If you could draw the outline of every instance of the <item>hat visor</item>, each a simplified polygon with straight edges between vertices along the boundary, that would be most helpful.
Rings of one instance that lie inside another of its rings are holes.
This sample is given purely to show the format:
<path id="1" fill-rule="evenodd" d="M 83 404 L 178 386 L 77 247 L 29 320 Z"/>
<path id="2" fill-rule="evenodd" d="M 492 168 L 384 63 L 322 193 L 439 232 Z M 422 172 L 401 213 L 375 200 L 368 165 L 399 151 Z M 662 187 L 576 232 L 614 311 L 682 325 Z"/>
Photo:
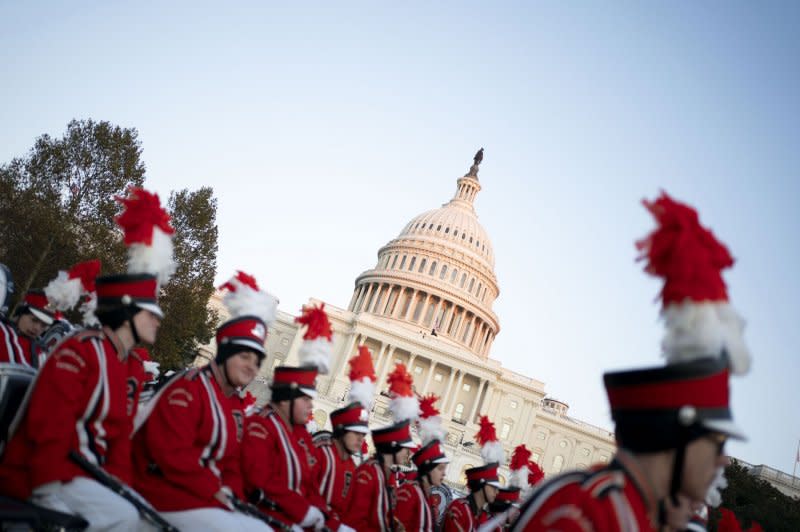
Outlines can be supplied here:
<path id="1" fill-rule="evenodd" d="M 449 457 L 443 456 L 439 457 L 439 458 L 432 460 L 432 463 L 437 464 L 446 464 L 450 463 Z"/>
<path id="2" fill-rule="evenodd" d="M 264 346 L 261 344 L 253 340 L 232 338 L 229 343 L 235 345 L 243 346 L 256 352 L 260 354 L 265 354 Z"/>
<path id="3" fill-rule="evenodd" d="M 358 433 L 365 434 L 369 434 L 370 432 L 369 428 L 367 426 L 361 425 L 347 425 L 343 427 L 345 431 L 355 432 Z"/>
<path id="4" fill-rule="evenodd" d="M 28 307 L 29 311 L 38 319 L 47 325 L 52 325 L 54 320 L 53 316 L 43 311 L 33 307 Z"/>
<path id="5" fill-rule="evenodd" d="M 702 426 L 713 431 L 728 435 L 729 437 L 746 442 L 747 438 L 743 431 L 731 420 L 723 419 L 706 419 L 701 422 Z"/>
<path id="6" fill-rule="evenodd" d="M 163 320 L 164 314 L 162 310 L 157 303 L 145 302 L 134 302 L 135 306 L 139 308 L 150 312 Z"/>
<path id="7" fill-rule="evenodd" d="M 399 442 L 398 445 L 400 447 L 412 449 L 414 449 L 418 446 L 412 441 L 414 440 L 406 440 L 408 441 Z"/>
<path id="8" fill-rule="evenodd" d="M 300 387 L 297 389 L 303 394 L 313 399 L 317 397 L 317 393 L 316 389 L 312 388 Z"/>
<path id="9" fill-rule="evenodd" d="M 492 480 L 486 482 L 487 485 L 492 486 L 497 488 L 501 488 L 503 487 L 499 480 Z"/>

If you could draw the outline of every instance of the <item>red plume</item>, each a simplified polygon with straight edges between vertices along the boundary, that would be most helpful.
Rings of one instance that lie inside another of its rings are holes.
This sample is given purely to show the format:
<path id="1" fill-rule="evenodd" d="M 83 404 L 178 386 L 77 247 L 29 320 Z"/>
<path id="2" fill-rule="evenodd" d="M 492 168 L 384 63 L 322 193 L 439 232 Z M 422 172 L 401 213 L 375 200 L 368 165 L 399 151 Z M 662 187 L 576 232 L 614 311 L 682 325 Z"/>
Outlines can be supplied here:
<path id="1" fill-rule="evenodd" d="M 152 244 L 153 234 L 153 228 L 157 227 L 166 234 L 170 235 L 174 233 L 174 229 L 170 224 L 170 216 L 161 206 L 158 195 L 136 187 L 131 187 L 127 198 L 119 197 L 115 198 L 124 206 L 124 211 L 115 219 L 124 232 L 124 241 L 126 245 L 135 244 L 141 244 L 148 245 Z"/>
<path id="2" fill-rule="evenodd" d="M 475 437 L 478 443 L 482 446 L 489 442 L 493 442 L 498 440 L 494 424 L 489 420 L 488 416 L 482 415 L 479 421 L 480 427 L 478 432 Z"/>
<path id="3" fill-rule="evenodd" d="M 367 346 L 363 345 L 358 345 L 358 355 L 349 360 L 350 369 L 349 378 L 352 381 L 360 381 L 367 378 L 373 382 L 377 382 L 377 377 L 372 360 L 370 352 Z"/>
<path id="4" fill-rule="evenodd" d="M 406 369 L 405 365 L 401 363 L 398 363 L 393 371 L 388 375 L 387 380 L 390 390 L 395 396 L 402 397 L 413 397 L 413 393 L 412 389 L 413 383 L 413 379 Z"/>
<path id="5" fill-rule="evenodd" d="M 430 394 L 430 395 L 423 397 L 420 403 L 421 418 L 425 419 L 439 415 L 440 411 L 436 409 L 434 405 L 436 401 L 440 398 L 434 394 Z"/>
<path id="6" fill-rule="evenodd" d="M 528 462 L 529 473 L 528 478 L 528 483 L 532 486 L 538 484 L 545 476 L 543 471 L 539 465 L 532 460 Z"/>
<path id="7" fill-rule="evenodd" d="M 101 270 L 101 261 L 94 259 L 74 265 L 69 271 L 67 276 L 71 279 L 79 278 L 85 292 L 95 292 L 95 281 Z"/>
<path id="8" fill-rule="evenodd" d="M 717 529 L 720 532 L 742 532 L 741 527 L 735 515 L 731 510 L 724 508 L 720 508 L 721 516 Z"/>
<path id="9" fill-rule="evenodd" d="M 527 448 L 524 444 L 519 444 L 513 451 L 509 468 L 512 471 L 520 469 L 528 465 L 530 458 L 532 454 Z"/>
<path id="10" fill-rule="evenodd" d="M 322 337 L 326 338 L 328 341 L 332 341 L 332 330 L 327 315 L 324 310 L 324 302 L 319 307 L 311 306 L 304 306 L 302 310 L 302 315 L 295 318 L 295 322 L 303 325 L 307 325 L 308 328 L 304 336 L 304 340 L 313 340 Z"/>
<path id="11" fill-rule="evenodd" d="M 645 271 L 665 280 L 661 293 L 663 307 L 671 303 L 681 303 L 687 299 L 698 302 L 707 301 L 728 301 L 726 286 L 721 274 L 722 270 L 731 267 L 734 262 L 726 246 L 717 240 L 711 231 L 701 225 L 696 211 L 689 206 L 675 201 L 664 192 L 653 202 L 643 201 L 644 205 L 655 217 L 658 227 L 645 238 L 635 244 L 641 253 L 639 259 L 647 259 Z"/>
<path id="12" fill-rule="evenodd" d="M 362 455 L 367 455 L 368 451 L 368 445 L 366 439 L 365 439 L 362 441 L 361 452 Z"/>
<path id="13" fill-rule="evenodd" d="M 259 288 L 255 278 L 247 273 L 237 270 L 235 277 L 235 279 L 244 285 L 248 286 L 254 290 L 259 292 Z M 224 290 L 226 289 L 232 292 L 236 292 L 236 286 L 230 281 L 228 281 L 219 287 L 219 290 Z"/>

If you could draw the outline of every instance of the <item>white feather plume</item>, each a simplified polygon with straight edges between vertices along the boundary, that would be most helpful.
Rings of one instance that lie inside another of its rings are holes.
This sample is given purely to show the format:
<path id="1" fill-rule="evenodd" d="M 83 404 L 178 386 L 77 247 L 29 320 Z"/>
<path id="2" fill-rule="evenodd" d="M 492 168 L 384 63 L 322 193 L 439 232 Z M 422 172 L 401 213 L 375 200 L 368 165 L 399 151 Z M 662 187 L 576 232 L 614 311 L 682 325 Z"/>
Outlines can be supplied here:
<path id="1" fill-rule="evenodd" d="M 728 482 L 724 474 L 726 469 L 723 467 L 718 467 L 715 477 L 706 495 L 705 502 L 712 507 L 718 507 L 722 501 L 722 496 L 721 492 L 727 488 Z"/>
<path id="2" fill-rule="evenodd" d="M 391 399 L 389 407 L 392 413 L 395 424 L 407 420 L 414 420 L 418 418 L 420 414 L 419 402 L 414 396 L 396 396 Z"/>
<path id="3" fill-rule="evenodd" d="M 228 290 L 223 297 L 223 302 L 227 308 L 231 315 L 231 319 L 247 315 L 253 315 L 261 318 L 269 327 L 276 320 L 278 301 L 274 296 L 263 290 L 255 290 L 251 287 L 241 282 L 234 277 L 228 282 L 236 287 L 236 290 Z"/>
<path id="4" fill-rule="evenodd" d="M 83 288 L 80 278 L 70 279 L 67 271 L 59 271 L 56 278 L 50 281 L 44 289 L 45 294 L 50 304 L 56 309 L 63 312 L 70 310 L 77 304 L 80 299 Z"/>
<path id="5" fill-rule="evenodd" d="M 88 327 L 98 326 L 100 323 L 95 314 L 95 312 L 97 305 L 97 294 L 93 292 L 89 294 L 89 298 L 80 305 L 78 310 L 80 311 L 83 317 L 83 324 Z"/>
<path id="6" fill-rule="evenodd" d="M 445 441 L 446 431 L 442 425 L 442 421 L 441 417 L 437 415 L 419 419 L 419 433 L 423 446 L 434 440 Z"/>
<path id="7" fill-rule="evenodd" d="M 518 487 L 523 492 L 528 489 L 529 485 L 528 478 L 529 480 L 529 469 L 527 465 L 515 470 L 512 470 L 510 473 L 509 484 L 514 487 Z"/>
<path id="8" fill-rule="evenodd" d="M 128 273 L 145 273 L 156 275 L 159 286 L 164 286 L 176 270 L 176 263 L 173 257 L 173 245 L 172 236 L 165 233 L 158 227 L 153 227 L 152 241 L 150 245 L 136 243 L 128 246 Z"/>
<path id="9" fill-rule="evenodd" d="M 483 444 L 480 454 L 486 464 L 496 462 L 502 465 L 503 464 L 505 455 L 503 447 L 500 441 L 490 441 Z"/>
<path id="10" fill-rule="evenodd" d="M 160 373 L 159 366 L 160 368 L 160 363 L 155 361 L 145 360 L 143 364 L 145 372 L 154 375 L 150 378 L 153 380 L 156 380 Z"/>
<path id="11" fill-rule="evenodd" d="M 685 301 L 679 304 L 672 304 L 666 307 L 662 313 L 666 328 L 666 333 L 662 343 L 662 349 L 669 363 L 683 362 L 711 356 L 721 356 L 723 350 L 729 355 L 731 374 L 742 375 L 749 371 L 751 358 L 743 337 L 745 322 L 728 302 L 721 303 Z"/>
<path id="12" fill-rule="evenodd" d="M 349 396 L 350 401 L 358 402 L 369 410 L 371 409 L 374 401 L 374 397 L 375 383 L 366 376 L 362 379 L 357 381 L 352 381 Z"/>
<path id="13" fill-rule="evenodd" d="M 329 373 L 330 369 L 330 360 L 333 350 L 331 341 L 324 337 L 319 337 L 312 340 L 304 340 L 299 348 L 298 355 L 300 365 L 317 367 L 319 374 L 325 375 Z"/>

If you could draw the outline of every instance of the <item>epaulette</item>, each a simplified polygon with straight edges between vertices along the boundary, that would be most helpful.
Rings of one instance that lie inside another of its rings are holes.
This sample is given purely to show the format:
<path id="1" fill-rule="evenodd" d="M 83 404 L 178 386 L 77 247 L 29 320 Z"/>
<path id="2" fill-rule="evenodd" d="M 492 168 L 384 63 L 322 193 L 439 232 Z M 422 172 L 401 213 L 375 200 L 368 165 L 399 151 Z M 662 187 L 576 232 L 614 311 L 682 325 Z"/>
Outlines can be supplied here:
<path id="1" fill-rule="evenodd" d="M 625 488 L 625 475 L 621 469 L 611 468 L 605 468 L 592 472 L 590 472 L 581 484 L 582 490 L 588 493 L 592 498 L 597 499 L 605 497 L 612 491 L 619 491 Z"/>
<path id="2" fill-rule="evenodd" d="M 195 380 L 200 377 L 201 371 L 202 373 L 202 368 L 190 368 L 185 371 L 184 375 L 180 378 L 191 381 Z"/>

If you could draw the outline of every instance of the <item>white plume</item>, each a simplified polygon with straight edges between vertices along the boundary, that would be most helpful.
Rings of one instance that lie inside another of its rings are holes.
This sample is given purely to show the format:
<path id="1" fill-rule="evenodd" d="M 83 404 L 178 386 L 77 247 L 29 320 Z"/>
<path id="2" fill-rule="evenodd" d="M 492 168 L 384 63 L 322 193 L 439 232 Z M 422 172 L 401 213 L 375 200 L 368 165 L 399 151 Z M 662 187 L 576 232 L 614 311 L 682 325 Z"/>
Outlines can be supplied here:
<path id="1" fill-rule="evenodd" d="M 505 455 L 501 441 L 491 441 L 486 443 L 482 446 L 480 454 L 486 464 L 496 462 L 501 465 L 503 464 Z"/>
<path id="2" fill-rule="evenodd" d="M 332 342 L 323 337 L 319 337 L 312 340 L 304 340 L 299 349 L 298 354 L 300 365 L 317 367 L 319 373 L 325 375 L 329 373 L 330 369 L 330 360 L 333 350 Z"/>
<path id="3" fill-rule="evenodd" d="M 358 402 L 369 410 L 371 409 L 374 401 L 374 397 L 375 383 L 366 376 L 362 379 L 357 381 L 352 381 L 349 396 L 350 401 Z"/>
<path id="4" fill-rule="evenodd" d="M 63 312 L 70 310 L 77 304 L 80 299 L 83 288 L 80 278 L 70 279 L 67 271 L 59 271 L 56 278 L 50 281 L 44 289 L 45 294 L 50 304 L 56 309 Z"/>
<path id="5" fill-rule="evenodd" d="M 732 374 L 741 375 L 749 371 L 751 358 L 743 337 L 745 322 L 728 302 L 719 303 L 686 301 L 679 304 L 670 304 L 662 312 L 666 327 L 666 333 L 662 343 L 662 349 L 669 363 L 682 362 L 713 356 L 721 356 L 723 349 L 729 355 L 730 370 Z"/>
<path id="6" fill-rule="evenodd" d="M 128 273 L 146 273 L 156 275 L 159 286 L 164 286 L 176 270 L 176 264 L 173 257 L 173 247 L 172 236 L 165 233 L 158 227 L 153 227 L 152 241 L 150 245 L 135 243 L 128 246 Z"/>

